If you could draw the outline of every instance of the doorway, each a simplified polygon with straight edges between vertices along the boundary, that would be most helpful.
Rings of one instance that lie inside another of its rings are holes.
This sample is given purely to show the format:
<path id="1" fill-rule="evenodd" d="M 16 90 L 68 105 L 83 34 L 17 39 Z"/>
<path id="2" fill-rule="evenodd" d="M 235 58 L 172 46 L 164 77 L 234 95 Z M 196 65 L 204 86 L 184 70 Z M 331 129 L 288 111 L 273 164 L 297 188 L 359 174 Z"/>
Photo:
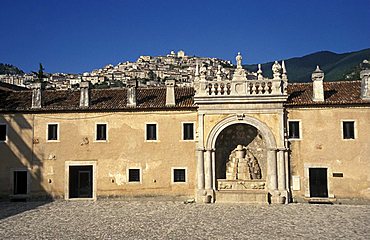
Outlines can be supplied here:
<path id="1" fill-rule="evenodd" d="M 13 194 L 16 195 L 26 195 L 27 193 L 27 171 L 23 170 L 13 171 Z"/>
<path id="2" fill-rule="evenodd" d="M 309 179 L 310 197 L 328 198 L 328 191 L 327 172 L 327 168 L 309 168 Z"/>
<path id="3" fill-rule="evenodd" d="M 69 198 L 92 198 L 93 196 L 93 166 L 89 165 L 84 165 L 86 166 L 69 166 Z"/>

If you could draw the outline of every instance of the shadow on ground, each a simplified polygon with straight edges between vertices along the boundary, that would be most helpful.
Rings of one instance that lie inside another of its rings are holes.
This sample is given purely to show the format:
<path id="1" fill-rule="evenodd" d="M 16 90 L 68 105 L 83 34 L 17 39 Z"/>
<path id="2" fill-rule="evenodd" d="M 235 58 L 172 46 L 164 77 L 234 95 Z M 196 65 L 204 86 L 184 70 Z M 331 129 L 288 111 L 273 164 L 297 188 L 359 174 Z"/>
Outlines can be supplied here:
<path id="1" fill-rule="evenodd" d="M 33 210 L 41 206 L 51 203 L 53 201 L 31 201 L 25 202 L 27 201 L 21 202 L 17 202 L 3 201 L 5 202 L 0 202 L 0 220 L 28 211 Z"/>

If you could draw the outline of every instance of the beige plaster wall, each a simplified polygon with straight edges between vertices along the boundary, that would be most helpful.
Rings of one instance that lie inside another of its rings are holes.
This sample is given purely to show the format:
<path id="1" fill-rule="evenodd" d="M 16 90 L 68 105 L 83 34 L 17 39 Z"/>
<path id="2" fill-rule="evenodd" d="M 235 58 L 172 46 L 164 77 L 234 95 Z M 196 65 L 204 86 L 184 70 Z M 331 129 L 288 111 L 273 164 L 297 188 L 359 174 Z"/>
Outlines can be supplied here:
<path id="1" fill-rule="evenodd" d="M 334 197 L 338 199 L 352 199 L 357 198 L 366 199 L 370 199 L 370 108 L 321 108 L 317 109 L 288 109 L 288 118 L 291 120 L 301 120 L 301 140 L 290 140 L 291 151 L 290 162 L 292 176 L 299 176 L 300 180 L 300 191 L 292 191 L 294 198 L 299 199 L 309 196 L 308 167 L 328 167 L 328 173 L 329 197 Z M 341 120 L 355 120 L 355 140 L 344 140 L 342 136 L 342 125 Z M 343 173 L 343 177 L 333 177 L 333 173 Z"/>
<path id="2" fill-rule="evenodd" d="M 31 177 L 31 190 L 33 195 L 42 194 L 48 194 L 54 197 L 63 197 L 65 189 L 65 161 L 96 161 L 97 196 L 134 195 L 194 195 L 196 177 L 195 166 L 195 141 L 182 141 L 182 122 L 193 122 L 196 130 L 196 112 L 190 111 L 156 111 L 158 112 L 110 113 L 85 113 L 29 114 L 3 115 L 0 120 L 7 123 L 9 139 L 6 143 L 0 143 L 1 158 L 0 177 L 0 188 L 3 195 L 11 195 L 12 187 L 11 168 L 29 168 Z M 187 169 L 187 183 L 172 184 L 171 173 L 173 167 L 183 167 Z M 96 123 L 108 123 L 108 140 L 104 142 L 94 142 Z M 145 141 L 145 123 L 158 123 L 158 141 L 152 142 Z M 47 142 L 47 123 L 58 123 L 60 137 L 58 142 Z M 131 167 L 141 169 L 142 177 L 142 183 L 128 183 L 127 169 Z M 32 161 L 32 151 L 35 153 Z M 34 133 L 31 129 L 34 124 Z"/>

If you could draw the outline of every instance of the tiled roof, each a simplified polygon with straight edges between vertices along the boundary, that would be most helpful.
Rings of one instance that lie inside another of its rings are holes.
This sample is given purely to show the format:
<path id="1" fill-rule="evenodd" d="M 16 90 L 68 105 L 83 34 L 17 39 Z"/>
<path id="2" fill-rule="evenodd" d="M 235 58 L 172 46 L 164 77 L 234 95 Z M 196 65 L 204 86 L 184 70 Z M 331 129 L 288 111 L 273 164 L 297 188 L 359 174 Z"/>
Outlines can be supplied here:
<path id="1" fill-rule="evenodd" d="M 0 82 L 0 91 L 19 91 L 26 90 L 27 88 L 19 86 L 16 85 L 3 82 Z"/>
<path id="2" fill-rule="evenodd" d="M 196 108 L 193 99 L 195 93 L 193 88 L 189 87 L 175 87 L 176 105 L 173 107 L 165 107 L 166 95 L 166 88 L 162 87 L 155 88 L 137 88 L 137 106 L 134 108 L 127 107 L 127 89 L 96 89 L 90 90 L 90 107 L 81 109 L 79 106 L 80 91 L 53 91 L 47 90 L 43 92 L 42 109 L 31 109 L 32 91 L 4 91 L 0 90 L 0 112 L 19 111 L 87 111 L 109 110 L 113 111 L 118 110 L 134 110 L 185 109 Z M 324 88 L 325 102 L 316 102 L 312 101 L 312 83 L 288 84 L 288 91 L 289 96 L 285 106 L 289 107 L 310 106 L 343 105 L 348 105 L 365 104 L 370 105 L 370 101 L 364 100 L 360 98 L 361 86 L 361 81 L 343 81 L 339 82 L 324 82 Z"/>
<path id="3" fill-rule="evenodd" d="M 370 104 L 370 101 L 365 100 L 361 99 L 361 81 L 339 81 L 335 82 L 324 82 L 324 102 L 316 102 L 312 100 L 313 92 L 313 83 L 304 83 L 288 84 L 288 92 L 289 96 L 287 101 L 286 106 L 294 106 L 317 105 L 340 105 L 363 104 Z"/>
<path id="4" fill-rule="evenodd" d="M 64 91 L 53 91 L 47 90 L 43 92 L 42 109 L 31 109 L 32 95 L 32 91 L 8 92 L 0 91 L 0 111 L 69 111 L 82 110 L 79 106 L 80 96 L 80 91 L 74 91 L 70 90 Z M 137 105 L 135 109 L 141 109 L 145 110 L 156 109 L 172 109 L 195 108 L 193 103 L 194 89 L 189 87 L 175 87 L 176 105 L 173 107 L 165 107 L 166 97 L 166 88 L 137 88 Z M 127 107 L 127 89 L 94 89 L 89 91 L 90 97 L 90 106 L 83 110 L 129 110 L 133 108 Z"/>

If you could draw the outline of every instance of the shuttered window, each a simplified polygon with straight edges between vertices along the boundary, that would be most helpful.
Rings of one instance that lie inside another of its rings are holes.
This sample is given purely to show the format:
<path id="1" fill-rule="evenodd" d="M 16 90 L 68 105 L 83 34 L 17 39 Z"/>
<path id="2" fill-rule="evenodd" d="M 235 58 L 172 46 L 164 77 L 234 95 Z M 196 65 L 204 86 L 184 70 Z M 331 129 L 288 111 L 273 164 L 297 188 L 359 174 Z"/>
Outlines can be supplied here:
<path id="1" fill-rule="evenodd" d="M 96 140 L 99 141 L 103 141 L 107 140 L 107 124 L 97 124 L 96 127 Z"/>
<path id="2" fill-rule="evenodd" d="M 292 139 L 300 139 L 300 122 L 298 121 L 289 121 L 289 127 L 288 125 L 289 133 L 289 138 Z"/>
<path id="3" fill-rule="evenodd" d="M 146 124 L 146 140 L 157 140 L 157 124 Z"/>
<path id="4" fill-rule="evenodd" d="M 353 121 L 343 121 L 343 139 L 355 139 L 355 122 Z"/>
<path id="5" fill-rule="evenodd" d="M 183 140 L 194 140 L 194 124 L 192 123 L 183 123 Z"/>

